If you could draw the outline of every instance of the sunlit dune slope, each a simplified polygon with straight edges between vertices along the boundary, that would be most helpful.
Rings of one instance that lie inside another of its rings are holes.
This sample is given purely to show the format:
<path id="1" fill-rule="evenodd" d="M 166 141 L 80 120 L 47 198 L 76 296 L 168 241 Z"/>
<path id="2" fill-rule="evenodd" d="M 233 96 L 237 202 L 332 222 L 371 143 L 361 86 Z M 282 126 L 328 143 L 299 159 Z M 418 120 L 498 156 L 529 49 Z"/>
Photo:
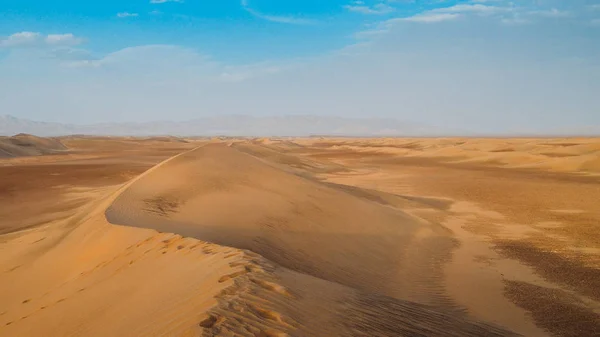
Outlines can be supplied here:
<path id="1" fill-rule="evenodd" d="M 66 221 L 28 231 L 4 236 L 0 261 L 2 276 L 0 280 L 0 302 L 1 336 L 163 336 L 183 335 L 191 329 L 196 330 L 206 311 L 217 303 L 215 297 L 220 291 L 232 283 L 221 280 L 224 276 L 244 270 L 243 255 L 230 249 L 170 234 L 159 234 L 154 231 L 114 226 L 105 221 L 104 212 L 112 197 L 83 207 L 77 215 Z M 236 260 L 240 265 L 231 266 Z"/>

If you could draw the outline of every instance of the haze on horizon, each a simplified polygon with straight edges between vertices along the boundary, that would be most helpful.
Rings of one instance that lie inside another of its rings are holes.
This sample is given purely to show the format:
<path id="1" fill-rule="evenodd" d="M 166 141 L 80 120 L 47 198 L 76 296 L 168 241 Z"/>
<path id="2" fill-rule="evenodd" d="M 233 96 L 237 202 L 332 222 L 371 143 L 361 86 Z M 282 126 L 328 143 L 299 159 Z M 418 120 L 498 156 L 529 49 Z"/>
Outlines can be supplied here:
<path id="1" fill-rule="evenodd" d="M 494 133 L 551 132 L 558 130 L 579 130 L 600 124 L 600 0 L 521 0 L 421 1 L 398 0 L 376 1 L 288 1 L 244 0 L 198 1 L 194 0 L 76 1 L 4 0 L 0 6 L 0 114 L 41 121 L 82 124 L 113 122 L 179 121 L 211 116 L 236 115 L 265 116 L 301 115 L 390 118 L 433 127 Z"/>

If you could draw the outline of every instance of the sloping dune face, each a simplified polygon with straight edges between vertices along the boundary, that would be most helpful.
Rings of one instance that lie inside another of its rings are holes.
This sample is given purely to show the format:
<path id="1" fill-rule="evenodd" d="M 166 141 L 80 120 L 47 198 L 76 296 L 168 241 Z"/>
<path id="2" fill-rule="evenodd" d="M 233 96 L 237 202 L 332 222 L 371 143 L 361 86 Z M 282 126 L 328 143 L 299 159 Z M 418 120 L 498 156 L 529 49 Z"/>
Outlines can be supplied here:
<path id="1" fill-rule="evenodd" d="M 67 149 L 59 140 L 50 138 L 44 138 L 26 134 L 20 134 L 10 137 L 0 137 L 0 158 L 7 157 L 34 156 L 38 155 L 56 153 Z"/>
<path id="2" fill-rule="evenodd" d="M 106 223 L 104 212 L 110 201 L 110 196 L 83 208 L 80 212 L 65 222 L 6 237 L 2 245 L 0 289 L 0 317 L 2 321 L 0 336 L 171 336 L 198 335 L 197 331 L 206 311 L 217 304 L 215 296 L 232 283 L 225 276 L 242 271 L 246 263 L 241 252 L 172 234 L 159 234 L 154 231 L 116 226 Z"/>
<path id="3" fill-rule="evenodd" d="M 426 302 L 438 304 L 435 289 L 427 289 L 415 293 L 414 284 L 435 285 L 438 272 L 435 268 L 436 263 L 423 264 L 411 258 L 411 251 L 420 250 L 422 259 L 433 261 L 443 259 L 452 242 L 445 231 L 424 223 L 399 211 L 328 186 L 278 169 L 254 157 L 222 144 L 210 144 L 177 157 L 141 178 L 120 195 L 105 214 L 111 223 L 131 226 L 151 228 L 164 232 L 171 232 L 241 249 L 249 249 L 286 268 L 356 288 L 398 298 L 421 298 Z"/>

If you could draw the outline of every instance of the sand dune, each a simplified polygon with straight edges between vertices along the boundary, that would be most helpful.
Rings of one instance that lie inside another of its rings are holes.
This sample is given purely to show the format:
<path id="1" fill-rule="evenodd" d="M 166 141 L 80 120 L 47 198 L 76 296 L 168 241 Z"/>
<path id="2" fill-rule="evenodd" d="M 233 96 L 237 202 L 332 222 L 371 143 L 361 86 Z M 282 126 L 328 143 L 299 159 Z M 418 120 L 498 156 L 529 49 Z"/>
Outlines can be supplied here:
<path id="1" fill-rule="evenodd" d="M 363 279 L 351 274 L 369 266 L 356 252 L 382 253 L 373 241 L 361 242 L 360 234 L 366 232 L 352 215 L 335 202 L 339 198 L 368 215 L 396 240 L 411 236 L 420 225 L 410 217 L 273 168 L 256 159 L 224 145 L 208 145 L 162 163 L 128 184 L 83 207 L 67 221 L 4 237 L 1 265 L 7 267 L 0 282 L 4 324 L 0 334 L 8 336 L 70 335 L 83 336 L 210 335 L 228 332 L 243 336 L 274 336 L 297 335 L 348 336 L 428 335 L 448 332 L 456 336 L 489 334 L 502 335 L 508 331 L 470 320 L 456 313 L 445 313 L 433 308 L 362 291 L 283 268 L 254 253 L 171 234 L 160 234 L 153 230 L 111 225 L 107 220 L 159 228 L 160 219 L 174 232 L 193 231 L 187 236 L 201 236 L 205 233 L 216 241 L 265 252 L 284 265 L 345 283 L 382 292 L 393 292 L 390 284 L 395 276 L 384 271 L 393 268 L 392 262 L 385 268 L 371 268 L 369 272 L 378 273 Z M 287 188 L 301 189 L 326 204 L 319 206 Z M 227 200 L 218 194 L 234 190 L 244 198 Z M 256 197 L 266 198 L 268 208 L 252 200 Z M 342 239 L 336 249 L 324 246 L 338 239 Z M 304 208 L 321 214 L 317 217 L 301 212 Z M 164 184 L 167 177 L 178 177 L 174 184 Z M 330 228 L 320 227 L 313 221 L 325 221 Z M 229 205 L 228 209 L 218 209 L 223 199 Z M 277 234 L 286 227 L 294 235 Z M 280 256 L 267 252 L 277 246 Z M 145 200 L 136 200 L 138 193 L 146 194 Z M 175 196 L 181 200 L 176 205 L 169 199 Z M 348 255 L 352 261 L 343 261 L 342 253 Z M 230 212 L 237 206 L 242 213 Z M 292 220 L 302 226 L 293 228 Z M 212 225 L 201 228 L 204 221 Z"/>
<path id="2" fill-rule="evenodd" d="M 33 156 L 45 154 L 58 153 L 67 149 L 59 140 L 51 138 L 44 138 L 26 134 L 19 134 L 11 137 L 0 137 L 0 158 L 27 156 Z"/>
<path id="3" fill-rule="evenodd" d="M 77 212 L 66 220 L 27 231 L 4 235 L 0 265 L 6 267 L 0 280 L 1 318 L 5 321 L 0 332 L 2 336 L 64 336 L 68 335 L 96 336 L 197 335 L 198 323 L 207 318 L 205 312 L 217 304 L 215 295 L 232 284 L 229 275 L 239 273 L 247 263 L 243 253 L 232 249 L 171 234 L 160 234 L 155 231 L 113 226 L 106 221 L 104 214 L 106 209 L 122 189 L 102 191 L 100 199 L 80 207 Z"/>
<path id="4" fill-rule="evenodd" d="M 192 142 L 169 139 L 63 138 L 73 154 L 22 160 L 6 159 L 10 166 L 0 166 L 0 201 L 4 206 L 0 246 L 0 336 L 479 336 L 540 335 L 583 336 L 597 330 L 598 295 L 595 289 L 597 233 L 593 226 L 595 189 L 594 178 L 530 172 L 561 170 L 542 161 L 534 167 L 512 164 L 513 151 L 530 156 L 545 156 L 549 161 L 597 158 L 596 142 L 582 141 L 542 140 L 483 140 L 232 139 Z M 60 200 L 61 209 L 48 209 L 42 201 Z M 594 172 L 575 165 L 568 172 L 590 175 Z M 541 154 L 557 152 L 574 156 Z M 568 228 L 569 220 L 579 225 Z"/>
<path id="5" fill-rule="evenodd" d="M 0 333 L 4 336 L 120 336 L 181 335 L 198 324 L 204 312 L 216 304 L 214 297 L 231 282 L 219 282 L 223 276 L 237 272 L 241 267 L 231 267 L 232 262 L 241 261 L 242 255 L 230 256 L 232 250 L 171 235 L 111 226 L 103 218 L 103 205 L 91 211 L 92 215 L 73 223 L 74 228 L 55 229 L 51 232 L 35 231 L 19 237 L 18 241 L 6 244 L 4 248 L 11 251 L 10 256 L 3 255 L 2 265 L 11 265 L 11 269 L 5 271 L 1 281 L 2 305 L 11 309 L 3 312 L 2 318 L 5 323 Z M 36 253 L 33 259 L 30 251 L 19 249 L 34 245 Z"/>
<path id="6" fill-rule="evenodd" d="M 153 169 L 130 185 L 106 211 L 107 219 L 113 223 L 177 233 L 224 245 L 253 251 L 267 258 L 255 257 L 254 263 L 236 286 L 220 296 L 221 304 L 213 313 L 214 321 L 223 321 L 212 332 L 217 333 L 229 330 L 241 335 L 251 335 L 240 326 L 248 325 L 258 327 L 266 323 L 272 336 L 282 333 L 330 336 L 364 335 L 377 336 L 447 333 L 451 335 L 508 334 L 508 331 L 472 321 L 463 315 L 449 310 L 444 311 L 398 299 L 404 297 L 419 297 L 421 302 L 444 303 L 434 286 L 439 272 L 416 261 L 402 260 L 409 249 L 428 249 L 431 255 L 446 254 L 444 244 L 451 244 L 448 233 L 400 212 L 305 178 L 281 170 L 225 144 L 210 144 L 179 156 Z M 415 290 L 409 282 L 430 284 L 430 288 Z M 241 322 L 230 319 L 245 312 L 249 312 Z M 320 324 L 314 324 L 315 315 L 322 318 Z M 265 293 L 257 298 L 250 295 L 256 292 Z M 453 322 L 454 327 L 449 329 L 444 322 Z M 373 232 L 380 233 L 381 237 L 372 237 Z"/>
<path id="7" fill-rule="evenodd" d="M 351 139 L 329 140 L 325 142 L 316 142 L 312 140 L 301 140 L 300 143 L 323 146 L 328 150 L 357 152 L 364 155 L 374 154 L 393 155 L 417 158 L 442 158 L 449 162 L 476 163 L 510 168 L 535 169 L 558 172 L 574 172 L 596 175 L 600 174 L 600 144 L 597 139 L 589 138 L 539 139 L 480 139 L 476 138 L 402 139 L 392 138 L 390 139 Z"/>
<path id="8" fill-rule="evenodd" d="M 107 217 L 111 223 L 150 228 L 253 251 L 287 268 L 360 289 L 400 298 L 413 291 L 410 285 L 420 283 L 435 284 L 439 272 L 410 259 L 408 255 L 411 249 L 422 251 L 431 259 L 443 259 L 452 245 L 452 239 L 443 228 L 423 222 L 402 212 L 323 184 L 277 169 L 254 157 L 222 144 L 211 144 L 178 157 L 146 175 L 121 194 L 107 212 Z M 426 293 L 418 296 L 435 297 L 435 293 Z"/>

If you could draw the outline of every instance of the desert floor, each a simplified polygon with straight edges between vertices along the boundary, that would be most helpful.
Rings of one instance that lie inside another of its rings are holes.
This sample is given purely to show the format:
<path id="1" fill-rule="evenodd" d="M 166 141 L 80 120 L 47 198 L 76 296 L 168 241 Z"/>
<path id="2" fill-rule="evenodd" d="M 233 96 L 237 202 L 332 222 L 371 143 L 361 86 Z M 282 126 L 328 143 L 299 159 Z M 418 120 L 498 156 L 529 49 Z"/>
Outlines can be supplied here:
<path id="1" fill-rule="evenodd" d="M 323 138 L 212 139 L 63 137 L 57 140 L 39 140 L 22 134 L 19 139 L 3 139 L 0 163 L 0 336 L 511 336 L 600 336 L 600 139 L 387 139 Z"/>

